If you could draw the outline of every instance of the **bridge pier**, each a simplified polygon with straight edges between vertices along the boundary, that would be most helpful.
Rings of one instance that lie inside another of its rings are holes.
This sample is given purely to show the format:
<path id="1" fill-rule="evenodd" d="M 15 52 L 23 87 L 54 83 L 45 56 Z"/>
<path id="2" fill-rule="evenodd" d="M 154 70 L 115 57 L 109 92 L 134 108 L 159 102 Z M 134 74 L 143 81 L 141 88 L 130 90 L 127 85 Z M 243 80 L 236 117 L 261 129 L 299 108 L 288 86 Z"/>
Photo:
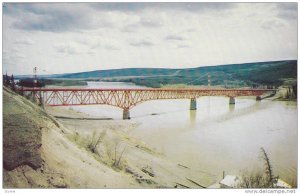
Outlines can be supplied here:
<path id="1" fill-rule="evenodd" d="M 130 118 L 130 114 L 129 109 L 123 109 L 123 120 L 131 119 Z"/>
<path id="2" fill-rule="evenodd" d="M 190 110 L 197 110 L 197 103 L 195 98 L 192 98 L 190 102 Z"/>
<path id="3" fill-rule="evenodd" d="M 235 104 L 235 98 L 230 96 L 229 103 L 230 104 Z"/>
<path id="4" fill-rule="evenodd" d="M 29 101 L 30 99 L 33 103 L 35 99 L 35 92 L 30 92 L 29 97 L 28 95 L 29 99 Z"/>
<path id="5" fill-rule="evenodd" d="M 261 96 L 256 96 L 256 101 L 261 101 L 262 100 Z"/>

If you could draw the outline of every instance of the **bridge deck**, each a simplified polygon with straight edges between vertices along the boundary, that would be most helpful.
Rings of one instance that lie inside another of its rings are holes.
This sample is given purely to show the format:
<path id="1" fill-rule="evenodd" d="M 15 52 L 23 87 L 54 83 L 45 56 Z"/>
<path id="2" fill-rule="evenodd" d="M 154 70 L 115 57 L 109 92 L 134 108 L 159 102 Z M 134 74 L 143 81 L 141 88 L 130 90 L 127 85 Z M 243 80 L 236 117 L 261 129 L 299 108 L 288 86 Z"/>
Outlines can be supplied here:
<path id="1" fill-rule="evenodd" d="M 274 89 L 226 89 L 210 88 L 212 89 L 201 88 L 197 89 L 193 88 L 27 88 L 25 87 L 20 89 L 22 91 L 189 91 L 187 92 L 194 91 L 200 91 L 198 92 L 205 91 L 229 91 L 227 92 L 234 91 L 251 91 L 256 92 L 254 91 L 261 92 L 266 92 L 277 91 Z"/>
<path id="2" fill-rule="evenodd" d="M 63 106 L 86 105 L 90 105 L 103 104 L 115 106 L 123 109 L 123 118 L 128 119 L 129 117 L 129 109 L 145 101 L 163 99 L 191 99 L 191 110 L 196 110 L 196 98 L 203 96 L 225 96 L 230 97 L 230 105 L 235 103 L 234 97 L 239 96 L 254 96 L 258 97 L 267 92 L 271 92 L 276 91 L 271 89 L 220 89 L 216 88 L 212 89 L 202 88 L 197 89 L 191 88 L 144 88 L 140 89 L 122 88 L 18 88 L 18 90 L 26 95 L 31 95 L 42 104 L 45 104 L 51 106 Z"/>

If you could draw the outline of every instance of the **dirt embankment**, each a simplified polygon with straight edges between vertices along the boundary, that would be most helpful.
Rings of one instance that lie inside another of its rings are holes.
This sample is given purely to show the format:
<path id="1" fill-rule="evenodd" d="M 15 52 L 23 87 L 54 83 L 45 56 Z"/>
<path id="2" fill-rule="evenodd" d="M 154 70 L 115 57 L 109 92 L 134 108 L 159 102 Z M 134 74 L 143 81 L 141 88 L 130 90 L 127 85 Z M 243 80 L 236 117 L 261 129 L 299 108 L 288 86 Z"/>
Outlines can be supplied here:
<path id="1" fill-rule="evenodd" d="M 29 166 L 34 169 L 41 167 L 42 161 L 39 153 L 39 149 L 41 146 L 42 128 L 46 126 L 39 121 L 46 119 L 45 115 L 33 104 L 24 99 L 20 98 L 8 89 L 4 88 L 3 102 L 3 136 L 4 134 L 3 145 L 4 150 L 3 157 L 3 165 L 6 170 L 11 170 L 21 165 L 25 164 Z M 33 120 L 34 117 L 39 117 L 39 120 Z"/>
<path id="2" fill-rule="evenodd" d="M 273 100 L 284 101 L 297 101 L 297 97 L 296 92 L 295 90 L 294 92 L 291 86 L 280 86 L 277 91 L 275 96 L 272 98 Z"/>
<path id="3" fill-rule="evenodd" d="M 66 119 L 69 118 L 88 118 L 92 116 L 64 108 L 46 108 L 46 112 L 26 99 L 4 88 L 3 95 L 4 114 L 3 118 L 4 126 L 4 188 L 11 188 L 186 188 L 202 188 L 208 186 L 216 181 L 216 177 L 206 172 L 191 169 L 183 164 L 177 164 L 165 158 L 163 154 L 157 152 L 149 147 L 143 142 L 130 136 L 130 131 L 139 125 L 133 121 Z M 57 120 L 54 115 L 61 118 Z"/>
<path id="4" fill-rule="evenodd" d="M 67 138 L 67 134 L 71 135 L 73 133 L 60 124 L 52 117 L 47 114 L 44 110 L 22 97 L 5 88 L 3 90 L 3 140 L 3 164 L 4 162 L 3 184 L 4 188 L 132 188 L 130 187 L 138 188 L 139 184 L 132 180 L 129 175 L 121 174 L 101 163 L 100 163 L 87 152 L 81 149 Z"/>

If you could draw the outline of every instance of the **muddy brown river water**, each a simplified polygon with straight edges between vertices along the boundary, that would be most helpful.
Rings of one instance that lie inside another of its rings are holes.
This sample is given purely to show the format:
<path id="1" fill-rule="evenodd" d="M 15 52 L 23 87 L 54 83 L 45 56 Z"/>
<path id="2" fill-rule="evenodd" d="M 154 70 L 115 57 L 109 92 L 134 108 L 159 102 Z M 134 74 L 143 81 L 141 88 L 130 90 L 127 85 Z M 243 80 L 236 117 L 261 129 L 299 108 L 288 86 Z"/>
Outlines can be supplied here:
<path id="1" fill-rule="evenodd" d="M 189 111 L 189 100 L 157 100 L 145 102 L 137 106 L 130 110 L 131 117 L 131 121 L 139 123 L 138 127 L 131 132 L 131 135 L 141 139 L 153 148 L 162 153 L 171 160 L 194 169 L 202 170 L 221 178 L 223 170 L 227 174 L 242 175 L 246 170 L 250 171 L 262 169 L 264 161 L 262 160 L 260 148 L 263 147 L 266 151 L 270 159 L 275 174 L 285 181 L 290 182 L 297 179 L 297 139 L 298 135 L 297 126 L 297 102 L 288 102 L 265 100 L 257 102 L 254 97 L 244 98 L 236 98 L 236 105 L 229 105 L 227 97 L 202 97 L 197 99 L 197 111 Z M 74 106 L 73 109 L 99 117 L 109 117 L 117 120 L 122 119 L 122 110 L 115 107 L 103 105 L 91 106 Z M 85 87 L 96 88 L 140 88 L 132 84 L 125 83 L 91 82 Z"/>

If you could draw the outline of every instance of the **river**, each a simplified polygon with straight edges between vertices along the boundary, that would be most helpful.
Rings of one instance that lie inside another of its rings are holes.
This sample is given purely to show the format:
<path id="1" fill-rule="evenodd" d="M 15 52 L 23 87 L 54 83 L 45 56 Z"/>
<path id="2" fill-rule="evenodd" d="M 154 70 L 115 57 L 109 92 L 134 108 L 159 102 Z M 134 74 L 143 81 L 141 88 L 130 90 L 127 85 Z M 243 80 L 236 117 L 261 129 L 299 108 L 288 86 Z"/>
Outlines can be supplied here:
<path id="1" fill-rule="evenodd" d="M 140 124 L 137 128 L 131 131 L 131 135 L 144 141 L 153 148 L 162 153 L 171 160 L 194 169 L 202 170 L 208 172 L 221 178 L 223 170 L 227 174 L 241 175 L 246 171 L 252 171 L 263 167 L 264 161 L 262 160 L 260 148 L 263 147 L 266 151 L 269 157 L 275 174 L 285 181 L 290 182 L 297 179 L 297 106 L 297 102 L 272 101 L 267 99 L 257 102 L 254 97 L 244 98 L 236 98 L 236 105 L 229 105 L 227 97 L 202 97 L 197 99 L 197 111 L 190 111 L 189 106 L 190 100 L 157 100 L 145 102 L 135 107 L 130 110 L 131 120 Z M 73 109 L 99 117 L 110 117 L 117 120 L 122 118 L 122 110 L 115 107 L 103 105 L 89 106 L 74 106 Z M 87 88 L 141 88 L 133 84 L 124 83 L 96 82 L 89 82 Z"/>

